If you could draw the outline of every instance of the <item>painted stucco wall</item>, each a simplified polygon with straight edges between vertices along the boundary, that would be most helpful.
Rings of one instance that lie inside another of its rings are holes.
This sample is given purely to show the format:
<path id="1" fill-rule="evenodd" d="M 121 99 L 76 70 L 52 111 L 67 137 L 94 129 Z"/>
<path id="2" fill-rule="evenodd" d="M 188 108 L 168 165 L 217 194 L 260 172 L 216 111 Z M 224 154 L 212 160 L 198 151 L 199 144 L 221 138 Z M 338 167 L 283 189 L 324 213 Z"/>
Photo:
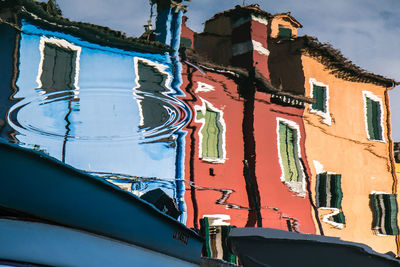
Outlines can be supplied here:
<path id="1" fill-rule="evenodd" d="M 207 71 L 203 74 L 199 71 L 184 64 L 183 85 L 188 95 L 183 99 L 192 109 L 193 114 L 206 102 L 217 110 L 220 110 L 226 128 L 224 146 L 227 156 L 219 162 L 212 162 L 201 158 L 199 150 L 202 144 L 200 135 L 202 122 L 194 119 L 185 129 L 188 133 L 185 138 L 186 147 L 185 176 L 188 181 L 185 198 L 188 210 L 188 218 L 187 222 L 189 227 L 199 227 L 199 220 L 208 215 L 230 215 L 230 219 L 225 222 L 238 227 L 249 226 L 256 226 L 256 219 L 253 210 L 249 213 L 250 203 L 254 197 L 259 197 L 260 213 L 262 217 L 262 226 L 288 230 L 288 222 L 291 226 L 293 231 L 299 231 L 305 233 L 316 233 L 316 225 L 313 219 L 313 213 L 306 187 L 306 175 L 310 176 L 305 153 L 304 142 L 305 136 L 302 118 L 303 109 L 299 108 L 283 106 L 271 103 L 269 94 L 256 92 L 254 104 L 254 111 L 246 115 L 244 98 L 239 95 L 239 84 L 224 75 Z M 282 172 L 279 158 L 278 135 L 277 130 L 279 119 L 297 125 L 299 133 L 300 154 L 305 163 L 303 181 L 301 192 L 296 192 L 281 180 Z M 246 157 L 245 144 L 250 145 L 252 135 L 255 142 L 254 150 L 247 150 L 255 161 L 255 184 L 251 185 L 245 178 L 243 161 Z M 254 131 L 251 131 L 251 125 L 247 125 L 246 120 L 249 116 L 254 118 Z M 253 192 L 251 186 L 256 187 Z"/>
<path id="2" fill-rule="evenodd" d="M 270 32 L 271 30 L 270 37 L 273 38 L 278 38 L 279 30 L 279 25 L 289 28 L 292 30 L 292 35 L 293 37 L 297 37 L 297 33 L 298 31 L 296 27 L 294 27 L 292 23 L 286 19 L 285 18 L 284 14 L 283 16 L 277 16 L 272 19 L 270 23 Z"/>
<path id="3" fill-rule="evenodd" d="M 256 93 L 255 108 L 255 119 L 256 165 L 256 169 L 262 207 L 271 207 L 266 209 L 262 209 L 263 219 L 267 222 L 262 227 L 270 227 L 284 230 L 288 230 L 286 221 L 288 220 L 297 228 L 296 230 L 302 233 L 316 233 L 318 227 L 313 218 L 314 215 L 307 190 L 307 184 L 306 177 L 310 175 L 307 161 L 305 144 L 306 136 L 302 119 L 303 109 L 271 103 L 270 95 L 265 93 Z M 279 121 L 289 124 L 298 129 L 299 158 L 303 160 L 305 165 L 302 169 L 303 174 L 300 191 L 291 187 L 281 180 L 283 170 L 280 162 L 279 147 L 279 139 L 277 127 Z"/>
<path id="4" fill-rule="evenodd" d="M 310 82 L 312 78 L 321 85 L 328 86 L 328 113 L 319 115 L 309 109 L 311 105 L 307 105 L 304 114 L 304 119 L 306 138 L 306 152 L 310 167 L 312 179 L 311 190 L 316 191 L 316 174 L 324 172 L 342 174 L 341 182 L 343 194 L 342 207 L 346 222 L 344 228 L 340 229 L 325 222 L 321 222 L 326 235 L 340 237 L 344 240 L 359 242 L 367 244 L 377 251 L 385 253 L 389 251 L 396 253 L 397 249 L 394 236 L 379 236 L 371 229 L 373 216 L 369 203 L 369 195 L 374 191 L 383 192 L 391 194 L 394 181 L 389 153 L 389 140 L 387 124 L 387 109 L 385 101 L 385 88 L 371 84 L 346 81 L 336 77 L 320 63 L 315 59 L 303 54 L 302 58 L 305 80 L 306 96 L 311 96 Z M 383 137 L 384 141 L 368 140 L 363 90 L 370 92 L 382 101 Z M 323 216 L 332 211 L 319 209 L 321 221 Z M 315 202 L 315 193 L 313 195 Z"/>
<path id="5" fill-rule="evenodd" d="M 53 31 L 38 27 L 28 21 L 22 20 L 22 30 L 18 49 L 17 78 L 7 96 L 14 96 L 10 101 L 7 97 L 2 104 L 6 105 L 13 100 L 7 119 L 3 117 L 14 132 L 5 138 L 22 146 L 42 151 L 68 164 L 93 174 L 114 178 L 124 176 L 129 180 L 121 180 L 119 185 L 139 195 L 151 189 L 162 187 L 167 194 L 176 198 L 180 209 L 184 212 L 182 179 L 183 175 L 182 160 L 184 156 L 182 138 L 184 134 L 180 129 L 190 113 L 186 106 L 174 96 L 181 94 L 180 89 L 174 85 L 174 81 L 179 80 L 173 73 L 173 64 L 168 54 L 159 54 L 143 53 L 102 46 L 65 33 Z M 69 90 L 61 92 L 48 92 L 40 86 L 43 55 L 43 43 L 51 42 L 56 46 L 77 51 L 74 83 Z M 157 182 L 153 178 L 162 179 Z M 13 81 L 7 81 L 8 86 Z"/>
<path id="6" fill-rule="evenodd" d="M 184 100 L 191 108 L 194 115 L 198 109 L 203 107 L 206 102 L 220 112 L 221 117 L 225 124 L 225 138 L 223 147 L 226 156 L 218 162 L 202 159 L 200 153 L 200 133 L 203 122 L 194 118 L 189 125 L 185 127 L 187 134 L 184 139 L 186 144 L 185 151 L 185 176 L 187 181 L 185 199 L 187 204 L 188 214 L 187 227 L 199 227 L 199 221 L 204 215 L 223 214 L 228 214 L 231 218 L 228 222 L 233 225 L 242 226 L 246 224 L 248 212 L 248 199 L 245 188 L 245 182 L 243 176 L 243 139 L 242 134 L 243 100 L 237 95 L 237 86 L 234 81 L 222 75 L 209 72 L 203 75 L 199 71 L 184 64 L 183 85 L 187 95 Z M 212 175 L 209 173 L 212 167 Z"/>

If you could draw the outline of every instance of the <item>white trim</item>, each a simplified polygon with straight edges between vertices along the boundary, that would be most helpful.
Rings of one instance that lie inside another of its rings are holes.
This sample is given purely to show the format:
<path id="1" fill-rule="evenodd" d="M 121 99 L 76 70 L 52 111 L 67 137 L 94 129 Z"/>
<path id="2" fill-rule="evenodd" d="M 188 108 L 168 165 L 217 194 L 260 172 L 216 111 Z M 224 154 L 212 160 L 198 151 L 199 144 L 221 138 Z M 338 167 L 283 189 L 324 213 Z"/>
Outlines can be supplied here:
<path id="1" fill-rule="evenodd" d="M 330 218 L 340 213 L 340 210 L 337 208 L 336 208 L 318 207 L 318 209 L 324 210 L 328 210 L 332 211 L 331 213 L 323 215 L 322 219 L 323 221 L 324 222 L 333 226 L 340 229 L 344 229 L 343 228 L 345 224 L 335 222 L 334 220 L 333 222 L 333 217 L 332 220 L 329 220 Z"/>
<path id="2" fill-rule="evenodd" d="M 251 15 L 252 20 L 253 20 L 265 25 L 268 25 L 268 20 L 263 18 L 257 17 L 253 15 Z"/>
<path id="3" fill-rule="evenodd" d="M 256 51 L 263 55 L 268 56 L 269 56 L 270 52 L 267 48 L 264 47 L 261 43 L 254 40 L 252 40 L 253 48 Z"/>
<path id="4" fill-rule="evenodd" d="M 204 118 L 198 119 L 196 114 L 194 115 L 194 119 L 196 123 L 201 123 L 202 125 L 198 133 L 199 135 L 199 158 L 205 161 L 213 163 L 224 163 L 226 159 L 226 125 L 224 120 L 223 117 L 224 112 L 214 107 L 211 103 L 204 99 L 200 97 L 198 98 L 200 98 L 202 102 L 202 106 L 197 105 L 193 108 L 195 108 L 195 114 L 197 111 L 201 111 L 204 116 L 207 108 L 207 107 L 213 111 L 218 113 L 220 114 L 219 118 L 219 122 L 222 126 L 222 146 L 221 144 L 222 150 L 222 158 L 214 158 L 202 157 L 202 147 L 203 137 L 202 133 L 201 133 L 205 125 L 205 120 Z"/>
<path id="5" fill-rule="evenodd" d="M 325 172 L 323 171 L 324 167 L 319 161 L 313 160 L 313 163 L 317 174 Z"/>
<path id="6" fill-rule="evenodd" d="M 133 89 L 134 94 L 136 90 L 142 86 L 139 84 L 140 76 L 139 78 L 138 67 L 138 62 L 140 61 L 147 65 L 148 65 L 157 69 L 161 74 L 165 74 L 166 75 L 165 88 L 168 89 L 167 94 L 173 92 L 173 90 L 170 86 L 172 78 L 170 73 L 165 70 L 169 67 L 168 66 L 163 64 L 157 63 L 147 59 L 138 57 L 134 57 L 133 59 L 134 63 L 135 81 L 135 86 Z M 144 119 L 143 112 L 141 104 L 141 98 L 140 98 L 136 96 L 137 101 L 138 105 L 140 120 L 139 125 L 142 126 L 144 125 Z"/>
<path id="7" fill-rule="evenodd" d="M 44 54 L 45 44 L 48 43 L 55 45 L 62 48 L 66 48 L 76 52 L 75 68 L 74 79 L 74 89 L 79 89 L 78 82 L 79 80 L 80 62 L 81 47 L 73 44 L 63 39 L 54 38 L 54 37 L 49 38 L 44 36 L 43 35 L 40 39 L 40 43 L 39 47 L 40 53 L 40 61 L 38 69 L 38 74 L 36 80 L 39 89 L 43 88 L 42 87 L 41 77 L 43 70 Z M 41 93 L 45 93 L 43 90 Z"/>
<path id="8" fill-rule="evenodd" d="M 203 214 L 203 218 L 206 218 L 206 216 L 209 220 L 209 226 L 229 226 L 230 224 L 229 222 L 225 222 L 230 220 L 232 220 L 231 219 L 230 215 L 224 214 L 208 214 L 210 215 L 205 214 L 204 216 Z"/>
<path id="9" fill-rule="evenodd" d="M 277 146 L 278 152 L 279 162 L 281 169 L 281 175 L 280 180 L 284 183 L 291 188 L 291 190 L 295 192 L 300 196 L 304 197 L 306 196 L 305 183 L 305 178 L 303 166 L 300 163 L 300 172 L 299 174 L 302 182 L 285 181 L 284 172 L 284 167 L 282 157 L 280 153 L 280 145 L 279 126 L 280 122 L 281 122 L 287 125 L 292 129 L 296 131 L 297 140 L 296 140 L 298 159 L 302 158 L 301 157 L 301 148 L 300 143 L 301 135 L 300 128 L 298 124 L 292 121 L 279 117 L 276 118 L 277 122 L 276 128 L 277 140 Z M 300 191 L 296 190 L 296 184 L 301 183 L 301 187 L 302 191 Z"/>
<path id="10" fill-rule="evenodd" d="M 330 100 L 329 91 L 329 86 L 321 82 L 319 82 L 314 78 L 310 78 L 309 82 L 310 84 L 310 97 L 313 98 L 314 98 L 313 93 L 313 85 L 319 86 L 321 87 L 325 87 L 326 97 L 324 105 L 325 105 L 326 111 L 327 112 L 323 112 L 319 110 L 317 110 L 312 108 L 312 104 L 309 104 L 309 111 L 310 113 L 314 113 L 322 117 L 323 119 L 322 121 L 324 124 L 331 125 L 332 121 L 329 111 L 329 98 Z"/>
<path id="11" fill-rule="evenodd" d="M 260 42 L 253 40 L 244 42 L 240 43 L 234 44 L 232 46 L 232 55 L 235 56 L 247 53 L 254 50 L 263 55 L 267 56 L 271 53 L 270 52 L 267 48 L 265 48 Z"/>
<path id="12" fill-rule="evenodd" d="M 383 120 L 384 120 L 383 115 L 383 110 L 384 112 L 383 106 L 382 99 L 373 94 L 372 92 L 368 91 L 362 91 L 363 96 L 364 108 L 364 115 L 365 127 L 367 135 L 367 138 L 372 141 L 376 141 L 386 143 L 385 138 L 385 134 Z M 382 139 L 380 140 L 375 139 L 371 139 L 370 134 L 369 136 L 368 126 L 367 111 L 367 107 L 366 98 L 368 98 L 374 101 L 379 103 L 380 109 L 380 117 L 381 135 Z"/>
<path id="13" fill-rule="evenodd" d="M 209 84 L 198 81 L 197 84 L 197 88 L 195 89 L 195 93 L 202 92 L 208 92 L 215 91 L 215 90 L 214 86 L 210 85 Z"/>

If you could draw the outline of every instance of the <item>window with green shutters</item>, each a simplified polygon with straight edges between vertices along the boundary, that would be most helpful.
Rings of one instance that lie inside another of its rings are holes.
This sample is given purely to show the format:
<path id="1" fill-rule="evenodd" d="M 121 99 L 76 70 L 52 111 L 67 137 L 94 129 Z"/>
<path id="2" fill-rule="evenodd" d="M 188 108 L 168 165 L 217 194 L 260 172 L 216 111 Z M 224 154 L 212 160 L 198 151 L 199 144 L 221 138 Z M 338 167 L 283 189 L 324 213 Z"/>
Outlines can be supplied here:
<path id="1" fill-rule="evenodd" d="M 335 210 L 336 214 L 331 215 L 328 220 L 332 221 L 336 223 L 345 224 L 345 217 L 343 213 L 341 204 L 343 196 L 343 193 L 341 187 L 341 174 L 328 174 L 326 171 L 325 173 L 321 173 L 317 175 L 316 194 L 316 201 L 317 207 L 322 208 L 329 208 Z"/>
<path id="2" fill-rule="evenodd" d="M 45 43 L 43 53 L 42 72 L 40 78 L 42 84 L 42 88 L 48 93 L 52 92 L 68 90 L 74 90 L 75 75 L 76 57 L 76 52 L 67 48 L 61 47 L 55 44 L 51 43 Z"/>
<path id="3" fill-rule="evenodd" d="M 279 30 L 278 37 L 281 39 L 290 39 L 292 35 L 292 31 L 291 29 L 286 27 L 283 25 L 279 25 Z"/>
<path id="4" fill-rule="evenodd" d="M 232 228 L 232 225 L 211 225 L 211 221 L 208 217 L 204 217 L 201 221 L 201 231 L 204 233 L 205 245 L 204 245 L 206 257 L 223 259 L 228 262 L 235 263 L 236 265 L 237 260 L 235 255 L 231 253 L 230 249 L 229 249 L 227 240 L 229 233 Z"/>
<path id="5" fill-rule="evenodd" d="M 201 153 L 200 157 L 204 159 L 224 159 L 223 146 L 223 138 L 224 130 L 221 121 L 222 120 L 220 112 L 213 110 L 206 102 L 205 106 L 205 110 L 196 110 L 196 121 L 202 121 L 203 125 L 200 131 L 202 136 L 201 141 Z"/>
<path id="6" fill-rule="evenodd" d="M 327 112 L 326 102 L 327 100 L 327 92 L 326 87 L 313 84 L 312 93 L 313 93 L 313 97 L 316 101 L 316 102 L 312 104 L 312 109 L 318 111 L 325 112 L 323 113 Z"/>
<path id="7" fill-rule="evenodd" d="M 372 210 L 373 216 L 372 227 L 378 234 L 389 235 L 398 235 L 399 231 L 397 219 L 398 207 L 396 198 L 396 194 L 375 193 L 370 195 L 370 206 Z"/>
<path id="8" fill-rule="evenodd" d="M 365 98 L 366 104 L 366 113 L 367 127 L 368 135 L 369 139 L 374 140 L 382 140 L 381 116 L 381 106 L 379 101 L 375 101 L 370 98 L 366 96 Z"/>
<path id="9" fill-rule="evenodd" d="M 282 165 L 283 171 L 282 169 L 284 181 L 292 182 L 290 181 L 298 182 L 302 182 L 302 172 L 298 155 L 298 138 L 297 129 L 294 129 L 284 122 L 279 122 L 279 154 L 281 159 Z"/>

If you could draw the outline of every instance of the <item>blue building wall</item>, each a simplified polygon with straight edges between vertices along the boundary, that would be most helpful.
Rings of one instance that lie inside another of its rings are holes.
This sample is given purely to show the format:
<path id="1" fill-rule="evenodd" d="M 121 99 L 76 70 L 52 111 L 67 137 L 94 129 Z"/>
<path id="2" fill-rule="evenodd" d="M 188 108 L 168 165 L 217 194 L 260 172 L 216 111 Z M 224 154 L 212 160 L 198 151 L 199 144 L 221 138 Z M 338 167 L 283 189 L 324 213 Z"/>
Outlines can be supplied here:
<path id="1" fill-rule="evenodd" d="M 19 101 L 11 107 L 6 121 L 16 132 L 7 138 L 22 146 L 40 150 L 68 164 L 85 171 L 111 179 L 115 182 L 131 186 L 138 195 L 154 188 L 160 187 L 171 196 L 175 197 L 181 211 L 185 211 L 185 205 L 183 201 L 184 186 L 183 182 L 184 132 L 180 130 L 189 119 L 190 110 L 174 96 L 183 94 L 179 88 L 181 82 L 180 73 L 173 73 L 173 64 L 179 63 L 176 58 L 171 59 L 170 54 L 154 54 L 129 51 L 98 45 L 61 32 L 50 31 L 36 26 L 22 19 L 22 29 L 19 50 L 19 74 L 16 83 L 17 91 L 12 99 Z M 41 73 L 43 69 L 43 43 L 50 43 L 58 47 L 76 51 L 75 81 L 69 90 L 49 92 L 41 87 Z M 181 221 L 186 220 L 183 214 Z"/>

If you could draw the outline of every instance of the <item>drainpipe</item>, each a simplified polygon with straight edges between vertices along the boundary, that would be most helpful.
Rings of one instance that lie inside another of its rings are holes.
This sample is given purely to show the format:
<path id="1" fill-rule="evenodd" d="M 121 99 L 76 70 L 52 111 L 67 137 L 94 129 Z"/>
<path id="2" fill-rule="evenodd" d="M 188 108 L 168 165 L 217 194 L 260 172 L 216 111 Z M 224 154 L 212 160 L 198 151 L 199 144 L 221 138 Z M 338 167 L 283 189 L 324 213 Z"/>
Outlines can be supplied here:
<path id="1" fill-rule="evenodd" d="M 391 137 L 392 132 L 391 121 L 390 101 L 389 96 L 389 90 L 391 90 L 396 86 L 393 82 L 392 86 L 386 89 L 384 94 L 385 96 L 385 100 L 387 117 L 386 121 L 387 125 L 387 138 L 389 146 L 389 157 L 391 169 L 393 180 L 392 192 L 393 194 L 397 194 L 398 181 L 397 178 L 395 161 L 394 154 L 394 146 L 393 141 Z M 400 254 L 400 236 L 396 234 L 396 238 L 397 256 L 399 256 Z"/>
<path id="2" fill-rule="evenodd" d="M 186 12 L 187 7 L 180 3 L 184 0 L 178 0 L 174 1 L 170 0 L 151 0 L 152 5 L 156 4 L 157 6 L 156 29 L 155 28 L 156 41 L 157 41 L 172 47 L 175 51 L 175 54 L 177 54 L 179 48 L 180 42 L 180 38 L 182 19 L 183 13 Z"/>
<path id="3" fill-rule="evenodd" d="M 155 35 L 156 35 L 155 40 L 171 47 L 174 51 L 167 56 L 172 66 L 172 70 L 173 78 L 171 84 L 172 88 L 175 92 L 173 96 L 185 95 L 180 88 L 182 81 L 182 65 L 178 54 L 180 43 L 181 27 L 183 14 L 186 10 L 187 7 L 180 3 L 185 0 L 150 0 L 151 5 L 157 4 L 157 11 Z M 184 140 L 185 134 L 179 131 L 175 133 L 177 135 L 176 142 L 176 169 L 175 173 L 176 183 L 176 195 L 177 205 L 182 214 L 179 218 L 180 223 L 186 224 L 187 214 L 187 209 L 184 197 L 185 192 L 184 175 Z M 182 106 L 188 114 L 191 114 L 190 108 L 182 103 Z"/>

